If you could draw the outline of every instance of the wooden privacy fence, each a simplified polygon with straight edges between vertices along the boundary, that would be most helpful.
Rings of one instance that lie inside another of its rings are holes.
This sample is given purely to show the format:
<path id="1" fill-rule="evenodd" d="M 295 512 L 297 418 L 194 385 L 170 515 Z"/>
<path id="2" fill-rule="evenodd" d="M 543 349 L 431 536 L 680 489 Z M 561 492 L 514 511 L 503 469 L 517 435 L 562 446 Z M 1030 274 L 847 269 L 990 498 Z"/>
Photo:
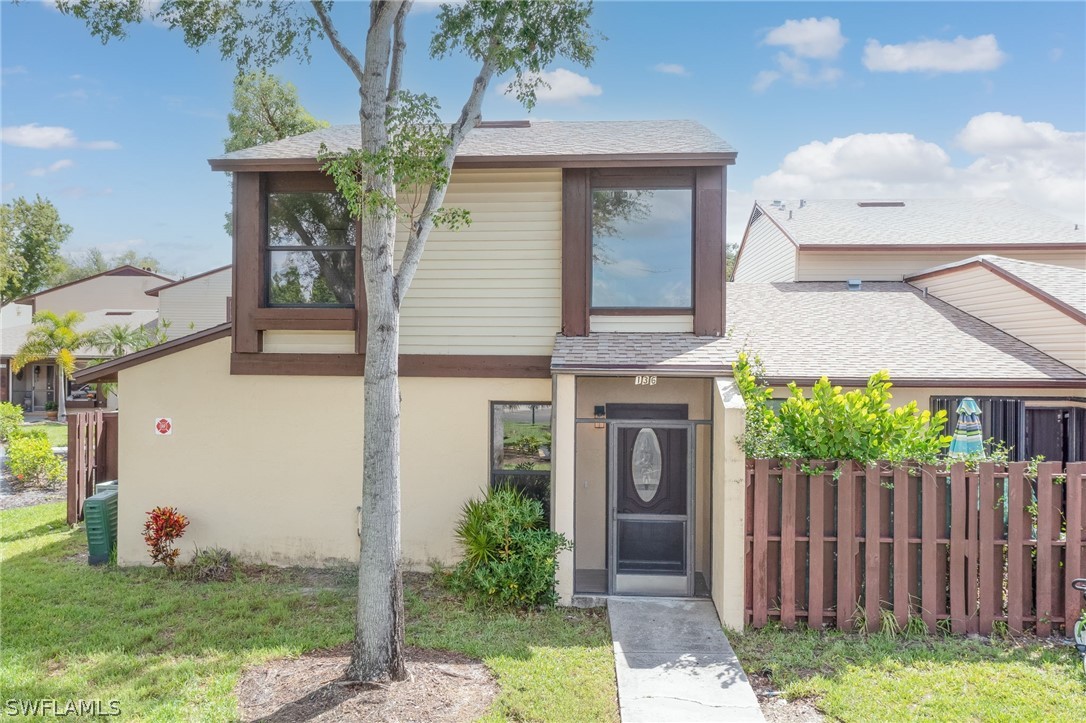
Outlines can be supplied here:
<path id="1" fill-rule="evenodd" d="M 118 468 L 118 412 L 104 412 L 99 409 L 73 412 L 68 415 L 67 498 L 67 520 L 70 525 L 83 520 L 83 505 L 86 498 L 94 493 L 94 485 L 98 482 L 116 479 Z"/>
<path id="2" fill-rule="evenodd" d="M 902 628 L 918 617 L 930 631 L 949 626 L 950 632 L 990 634 L 998 621 L 1015 631 L 1033 630 L 1037 635 L 1050 635 L 1056 628 L 1067 632 L 1080 615 L 1083 595 L 1069 586 L 1072 579 L 1086 576 L 1083 530 L 1086 513 L 1086 463 L 1040 463 L 1034 473 L 1024 461 L 1003 466 L 985 462 L 970 471 L 960 462 L 947 469 L 925 466 L 860 465 L 850 462 L 782 462 L 748 459 L 746 506 L 746 620 L 756 628 L 776 619 L 790 629 L 799 619 L 816 628 L 830 624 L 847 631 L 862 623 L 872 632 L 891 620 Z"/>

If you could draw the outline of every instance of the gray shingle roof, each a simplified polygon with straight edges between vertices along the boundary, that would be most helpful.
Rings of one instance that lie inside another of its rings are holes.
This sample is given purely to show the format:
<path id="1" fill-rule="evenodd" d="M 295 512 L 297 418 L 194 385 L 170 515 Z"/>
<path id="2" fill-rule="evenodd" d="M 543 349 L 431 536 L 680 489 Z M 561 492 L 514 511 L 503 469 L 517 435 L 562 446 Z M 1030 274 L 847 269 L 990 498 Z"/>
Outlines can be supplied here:
<path id="1" fill-rule="evenodd" d="M 595 333 L 583 338 L 557 336 L 551 364 L 555 371 L 610 369 L 647 369 L 662 372 L 728 372 L 737 353 L 744 348 L 759 352 L 770 378 L 807 379 L 828 375 L 833 380 L 863 380 L 879 369 L 889 369 L 893 380 L 900 382 L 911 380 L 1027 382 L 1061 380 L 1072 386 L 1086 386 L 1086 376 L 1011 336 L 933 297 L 924 298 L 921 292 L 902 282 L 866 282 L 861 291 L 848 291 L 844 282 L 791 282 L 727 284 L 727 337 L 719 338 L 659 333 Z"/>
<path id="2" fill-rule="evenodd" d="M 1086 244 L 1086 235 L 1080 225 L 1077 231 L 1074 223 L 1006 199 L 905 199 L 902 207 L 860 207 L 857 199 L 845 200 L 804 200 L 782 201 L 777 207 L 770 201 L 756 201 L 762 210 L 770 216 L 801 246 L 834 245 L 969 245 L 988 246 L 1010 244 Z"/>
<path id="3" fill-rule="evenodd" d="M 990 255 L 982 257 L 989 262 L 1016 276 L 1029 284 L 1085 314 L 1086 314 L 1086 270 L 1055 265 L 1030 262 Z"/>
<path id="4" fill-rule="evenodd" d="M 458 157 L 525 157 L 615 155 L 703 154 L 735 154 L 734 149 L 702 124 L 687 120 L 658 121 L 532 121 L 528 127 L 479 127 L 470 132 L 459 149 Z M 359 125 L 330 127 L 278 141 L 233 152 L 214 158 L 211 162 L 315 159 L 322 142 L 332 151 L 342 151 L 359 145 Z"/>

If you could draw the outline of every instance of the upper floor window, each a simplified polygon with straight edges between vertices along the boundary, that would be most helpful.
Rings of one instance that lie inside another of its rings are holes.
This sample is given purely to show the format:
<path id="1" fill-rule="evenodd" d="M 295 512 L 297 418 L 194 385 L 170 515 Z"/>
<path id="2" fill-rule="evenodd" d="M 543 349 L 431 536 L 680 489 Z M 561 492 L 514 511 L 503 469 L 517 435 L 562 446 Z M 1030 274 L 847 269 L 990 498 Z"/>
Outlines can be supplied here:
<path id="1" fill-rule="evenodd" d="M 692 310 L 693 246 L 693 193 L 691 188 L 596 188 L 592 192 L 592 259 L 591 304 L 592 309 L 633 309 Z"/>
<path id="2" fill-rule="evenodd" d="M 338 194 L 326 192 L 268 193 L 266 252 L 267 306 L 334 306 L 353 307 L 355 302 L 355 226 L 344 201 Z"/>

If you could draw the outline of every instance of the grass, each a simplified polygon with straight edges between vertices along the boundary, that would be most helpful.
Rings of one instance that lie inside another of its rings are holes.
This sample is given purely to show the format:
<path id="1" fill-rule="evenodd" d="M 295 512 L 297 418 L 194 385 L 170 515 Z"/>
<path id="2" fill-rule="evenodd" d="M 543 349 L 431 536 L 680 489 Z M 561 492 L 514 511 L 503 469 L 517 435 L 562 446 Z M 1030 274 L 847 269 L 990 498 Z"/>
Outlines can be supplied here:
<path id="1" fill-rule="evenodd" d="M 787 698 L 809 698 L 830 718 L 845 721 L 891 721 L 914 720 L 961 721 L 1031 721 L 1086 720 L 1086 685 L 1080 660 L 1071 645 L 1034 639 L 1004 641 L 935 636 L 898 637 L 804 630 L 788 631 L 772 626 L 728 636 L 748 673 L 766 673 Z"/>
<path id="2" fill-rule="evenodd" d="M 0 688 L 8 699 L 118 699 L 125 720 L 236 720 L 237 710 L 233 690 L 242 669 L 268 660 L 341 644 L 351 639 L 354 608 L 354 576 L 351 570 L 252 568 L 226 583 L 193 583 L 158 569 L 89 568 L 85 561 L 85 533 L 65 525 L 63 502 L 0 512 L 0 615 L 3 643 L 0 653 Z M 557 610 L 537 614 L 471 610 L 425 581 L 413 583 L 406 590 L 408 643 L 463 652 L 484 659 L 499 679 L 500 694 L 487 720 L 617 720 L 615 687 L 606 618 L 590 612 Z"/>
<path id="3" fill-rule="evenodd" d="M 21 425 L 23 429 L 33 428 L 34 429 L 44 429 L 50 441 L 50 444 L 55 447 L 68 446 L 68 431 L 67 424 L 63 423 L 49 422 L 42 422 L 33 424 Z"/>

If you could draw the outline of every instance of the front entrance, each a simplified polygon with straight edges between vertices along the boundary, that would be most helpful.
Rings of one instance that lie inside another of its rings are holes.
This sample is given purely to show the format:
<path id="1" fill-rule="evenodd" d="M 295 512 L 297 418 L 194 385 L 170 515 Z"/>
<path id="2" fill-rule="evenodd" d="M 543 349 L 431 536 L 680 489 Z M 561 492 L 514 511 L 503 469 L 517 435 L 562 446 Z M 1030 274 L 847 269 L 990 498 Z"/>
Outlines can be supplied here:
<path id="1" fill-rule="evenodd" d="M 616 594 L 688 596 L 694 594 L 693 560 L 694 542 L 691 510 L 694 506 L 694 424 L 685 419 L 685 409 L 680 420 L 673 407 L 642 405 L 628 412 L 645 418 L 615 421 L 608 425 L 610 510 L 609 539 L 611 581 L 610 590 Z M 621 416 L 608 408 L 608 417 Z"/>

